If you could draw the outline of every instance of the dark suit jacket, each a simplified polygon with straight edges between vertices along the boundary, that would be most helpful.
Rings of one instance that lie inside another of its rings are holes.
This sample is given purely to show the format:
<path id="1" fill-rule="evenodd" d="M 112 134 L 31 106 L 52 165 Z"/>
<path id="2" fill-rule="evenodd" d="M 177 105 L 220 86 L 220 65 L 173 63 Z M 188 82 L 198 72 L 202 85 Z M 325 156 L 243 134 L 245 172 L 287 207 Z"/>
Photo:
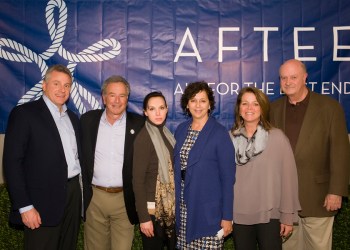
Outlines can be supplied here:
<path id="1" fill-rule="evenodd" d="M 349 180 L 350 152 L 349 142 L 344 113 L 341 107 L 337 101 L 330 98 L 310 91 L 310 98 L 294 153 L 297 167 L 299 183 L 299 198 L 302 210 L 299 214 L 305 217 L 325 217 L 332 216 L 337 212 L 327 212 L 323 205 L 326 194 L 334 194 L 343 196 L 347 196 Z M 285 117 L 287 97 L 285 96 L 272 103 L 270 116 L 272 124 L 285 131 Z"/>
<path id="2" fill-rule="evenodd" d="M 86 210 L 91 200 L 93 194 L 91 185 L 94 171 L 94 157 L 98 131 L 100 120 L 104 110 L 91 110 L 81 116 L 82 152 L 83 183 L 84 191 L 83 189 L 84 203 L 84 217 L 85 219 Z M 123 187 L 125 204 L 129 220 L 133 224 L 138 224 L 138 217 L 136 212 L 134 195 L 132 185 L 132 176 L 133 154 L 133 143 L 137 134 L 144 125 L 144 118 L 140 115 L 127 112 L 124 153 L 123 176 Z"/>
<path id="3" fill-rule="evenodd" d="M 3 162 L 5 175 L 6 180 L 11 202 L 10 222 L 16 224 L 23 224 L 18 209 L 33 204 L 40 214 L 42 221 L 42 226 L 55 226 L 59 224 L 62 218 L 64 212 L 66 201 L 67 165 L 61 140 L 56 124 L 47 106 L 42 98 L 41 99 L 15 107 L 10 113 L 7 130 L 5 136 Z M 73 126 L 77 139 L 80 137 L 78 128 L 79 124 L 78 117 L 72 112 L 68 110 L 68 114 Z M 78 139 L 77 144 L 79 153 L 80 144 Z"/>
<path id="4" fill-rule="evenodd" d="M 188 156 L 186 172 L 184 192 L 184 199 L 187 209 L 187 221 L 186 240 L 189 242 L 195 239 L 216 234 L 221 228 L 221 220 L 226 220 L 231 221 L 233 218 L 233 189 L 235 177 L 235 151 L 227 129 L 216 121 L 215 119 L 210 117 L 200 133 Z M 176 144 L 174 150 L 175 172 L 174 170 L 176 205 L 176 223 L 177 231 L 179 230 L 180 218 L 181 171 L 180 154 L 181 148 L 184 143 L 187 136 L 187 132 L 192 120 L 191 119 L 179 125 L 175 133 Z"/>

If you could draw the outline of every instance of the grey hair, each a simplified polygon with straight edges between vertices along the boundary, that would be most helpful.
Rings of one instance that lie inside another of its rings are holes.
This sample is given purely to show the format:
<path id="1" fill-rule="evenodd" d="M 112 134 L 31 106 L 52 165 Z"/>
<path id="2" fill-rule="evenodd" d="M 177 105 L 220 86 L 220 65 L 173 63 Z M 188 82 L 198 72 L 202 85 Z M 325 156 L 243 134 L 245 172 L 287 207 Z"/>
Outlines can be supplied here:
<path id="1" fill-rule="evenodd" d="M 113 75 L 111 76 L 105 80 L 103 84 L 101 89 L 102 93 L 102 95 L 105 95 L 106 93 L 107 86 L 112 83 L 123 83 L 125 86 L 127 90 L 127 94 L 129 97 L 130 91 L 130 85 L 126 79 L 119 75 Z"/>
<path id="2" fill-rule="evenodd" d="M 44 81 L 48 81 L 50 77 L 52 72 L 54 72 L 54 71 L 63 73 L 69 76 L 72 82 L 73 78 L 72 75 L 69 69 L 65 66 L 60 64 L 56 64 L 49 67 L 46 72 L 44 77 Z"/>

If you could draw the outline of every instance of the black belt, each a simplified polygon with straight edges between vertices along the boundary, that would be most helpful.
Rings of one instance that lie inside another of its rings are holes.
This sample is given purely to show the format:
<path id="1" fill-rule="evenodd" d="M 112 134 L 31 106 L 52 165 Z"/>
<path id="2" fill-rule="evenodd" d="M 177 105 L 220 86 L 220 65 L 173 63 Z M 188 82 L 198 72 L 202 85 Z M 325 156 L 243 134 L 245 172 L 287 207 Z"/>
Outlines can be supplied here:
<path id="1" fill-rule="evenodd" d="M 184 182 L 186 174 L 186 170 L 181 170 L 181 178 Z"/>
<path id="2" fill-rule="evenodd" d="M 79 174 L 73 177 L 69 178 L 68 178 L 67 182 L 69 182 L 79 177 Z"/>

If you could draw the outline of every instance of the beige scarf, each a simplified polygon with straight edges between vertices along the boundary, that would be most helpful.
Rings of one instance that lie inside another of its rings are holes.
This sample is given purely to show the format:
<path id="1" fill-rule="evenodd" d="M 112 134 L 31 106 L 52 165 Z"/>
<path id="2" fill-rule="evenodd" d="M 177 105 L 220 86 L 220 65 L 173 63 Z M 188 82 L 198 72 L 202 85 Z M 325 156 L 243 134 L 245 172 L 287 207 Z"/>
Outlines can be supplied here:
<path id="1" fill-rule="evenodd" d="M 159 163 L 158 169 L 158 173 L 156 185 L 155 204 L 155 218 L 158 223 L 165 228 L 166 233 L 168 237 L 171 237 L 171 234 L 174 229 L 175 221 L 175 198 L 174 175 L 173 166 L 169 151 L 165 144 L 162 136 L 159 130 L 159 128 L 146 121 L 145 125 L 148 132 L 151 138 L 153 144 L 155 148 Z M 173 136 L 169 130 L 163 125 L 163 131 L 165 136 L 173 148 L 175 144 L 175 140 Z"/>

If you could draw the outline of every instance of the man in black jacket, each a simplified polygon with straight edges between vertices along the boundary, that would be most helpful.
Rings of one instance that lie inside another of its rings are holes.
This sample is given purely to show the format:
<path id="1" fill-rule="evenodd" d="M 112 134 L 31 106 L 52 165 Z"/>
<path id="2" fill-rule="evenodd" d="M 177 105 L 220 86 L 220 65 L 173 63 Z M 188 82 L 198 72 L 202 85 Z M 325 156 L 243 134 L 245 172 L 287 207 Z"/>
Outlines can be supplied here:
<path id="1" fill-rule="evenodd" d="M 84 225 L 84 229 L 85 249 L 106 249 L 131 250 L 134 233 L 134 224 L 138 224 L 138 219 L 135 207 L 135 203 L 134 194 L 132 188 L 132 169 L 133 143 L 137 134 L 144 124 L 144 118 L 139 115 L 131 113 L 126 111 L 130 89 L 129 83 L 122 76 L 110 76 L 104 83 L 102 87 L 102 94 L 105 110 L 93 110 L 86 113 L 81 117 L 83 163 L 83 170 L 86 175 L 84 179 L 84 210 L 86 221 Z"/>
<path id="2" fill-rule="evenodd" d="M 72 74 L 64 65 L 54 65 L 48 69 L 43 81 L 43 97 L 38 100 L 15 107 L 10 114 L 5 139 L 3 160 L 4 168 L 11 204 L 10 222 L 16 224 L 25 224 L 24 241 L 25 249 L 45 250 L 50 249 L 75 250 L 79 231 L 81 212 L 81 191 L 79 183 L 79 175 L 81 171 L 79 160 L 80 147 L 78 130 L 79 124 L 78 117 L 66 107 L 65 103 L 68 99 L 72 83 Z"/>

